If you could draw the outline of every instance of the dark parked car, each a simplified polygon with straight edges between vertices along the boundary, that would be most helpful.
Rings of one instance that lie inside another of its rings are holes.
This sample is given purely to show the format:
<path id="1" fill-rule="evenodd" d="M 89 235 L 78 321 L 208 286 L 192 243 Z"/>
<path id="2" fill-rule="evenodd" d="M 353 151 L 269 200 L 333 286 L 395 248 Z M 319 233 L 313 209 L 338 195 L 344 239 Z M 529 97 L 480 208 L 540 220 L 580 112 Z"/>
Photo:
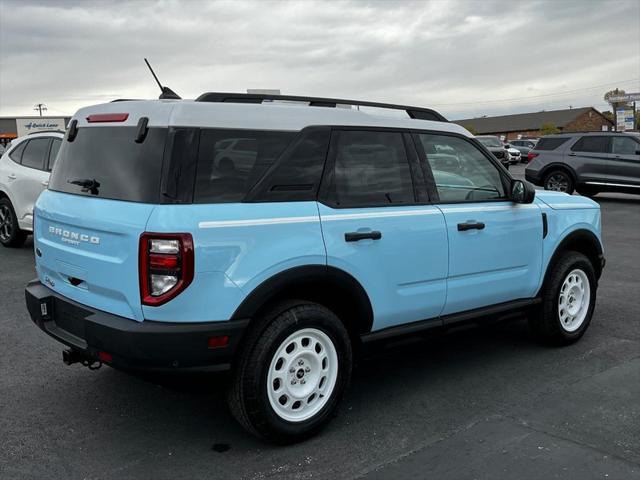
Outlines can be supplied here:
<path id="1" fill-rule="evenodd" d="M 599 133 L 573 133 L 553 135 L 542 138 L 528 156 L 528 163 L 525 174 L 527 180 L 548 190 L 562 191 L 570 194 L 575 190 L 584 195 L 593 196 L 600 192 L 611 191 L 640 194 L 640 138 L 624 133 Z"/>
<path id="2" fill-rule="evenodd" d="M 487 148 L 502 164 L 505 168 L 509 168 L 510 161 L 509 156 L 505 147 L 501 140 L 495 136 L 476 136 L 475 138 Z"/>

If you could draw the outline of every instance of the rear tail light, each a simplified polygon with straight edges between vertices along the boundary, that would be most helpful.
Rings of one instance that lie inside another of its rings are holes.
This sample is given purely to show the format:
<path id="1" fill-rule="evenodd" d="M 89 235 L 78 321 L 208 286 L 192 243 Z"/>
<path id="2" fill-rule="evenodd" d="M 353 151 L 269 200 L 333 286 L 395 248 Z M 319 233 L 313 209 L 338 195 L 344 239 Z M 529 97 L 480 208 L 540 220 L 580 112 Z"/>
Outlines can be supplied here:
<path id="1" fill-rule="evenodd" d="M 157 306 L 164 304 L 174 298 L 185 289 L 192 282 L 194 274 L 194 254 L 193 241 L 190 234 L 180 234 L 148 233 L 141 234 L 139 250 L 139 275 L 141 300 L 144 305 Z"/>
<path id="2" fill-rule="evenodd" d="M 527 160 L 528 164 L 530 162 L 540 154 L 536 153 L 530 151 L 527 155 Z"/>

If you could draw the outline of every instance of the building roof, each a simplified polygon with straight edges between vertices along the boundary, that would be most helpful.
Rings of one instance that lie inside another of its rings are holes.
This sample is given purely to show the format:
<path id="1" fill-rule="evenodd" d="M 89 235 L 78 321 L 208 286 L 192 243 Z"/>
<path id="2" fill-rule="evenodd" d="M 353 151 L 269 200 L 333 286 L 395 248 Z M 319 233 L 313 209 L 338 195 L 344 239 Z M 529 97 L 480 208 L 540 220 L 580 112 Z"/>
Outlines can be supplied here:
<path id="1" fill-rule="evenodd" d="M 561 129 L 581 115 L 589 111 L 594 111 L 599 115 L 603 115 L 593 107 L 578 108 L 509 115 L 476 118 L 456 120 L 453 122 L 466 127 L 473 127 L 478 134 L 482 134 L 534 130 L 538 130 L 546 123 L 552 123 Z"/>

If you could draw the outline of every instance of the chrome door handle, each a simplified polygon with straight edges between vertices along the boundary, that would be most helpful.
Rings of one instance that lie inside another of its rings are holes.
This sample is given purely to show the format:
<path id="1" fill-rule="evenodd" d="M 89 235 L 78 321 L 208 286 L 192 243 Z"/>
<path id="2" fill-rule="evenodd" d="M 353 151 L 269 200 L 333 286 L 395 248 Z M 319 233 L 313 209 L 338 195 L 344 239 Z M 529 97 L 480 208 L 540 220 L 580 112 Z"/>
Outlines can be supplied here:
<path id="1" fill-rule="evenodd" d="M 18 177 L 14 174 L 9 174 L 8 177 L 8 179 L 13 180 L 14 180 Z"/>
<path id="2" fill-rule="evenodd" d="M 46 187 L 48 187 L 49 183 L 49 181 L 45 181 L 47 180 L 43 181 L 42 180 L 41 184 Z"/>

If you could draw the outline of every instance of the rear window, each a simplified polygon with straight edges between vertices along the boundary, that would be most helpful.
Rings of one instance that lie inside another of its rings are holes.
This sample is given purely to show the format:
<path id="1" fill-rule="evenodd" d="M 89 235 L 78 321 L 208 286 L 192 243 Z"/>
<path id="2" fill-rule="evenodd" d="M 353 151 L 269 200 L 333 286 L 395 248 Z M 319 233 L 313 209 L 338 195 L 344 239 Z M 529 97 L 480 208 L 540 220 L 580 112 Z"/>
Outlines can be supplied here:
<path id="1" fill-rule="evenodd" d="M 538 141 L 535 147 L 535 150 L 553 150 L 557 148 L 561 145 L 565 143 L 570 137 L 554 137 L 552 138 L 543 138 Z"/>
<path id="2" fill-rule="evenodd" d="M 225 203 L 242 201 L 246 194 L 256 183 L 286 148 L 297 133 L 295 132 L 242 130 L 203 129 L 201 132 L 197 163 L 194 203 Z"/>
<path id="3" fill-rule="evenodd" d="M 78 129 L 77 137 L 71 142 L 63 140 L 50 181 L 50 189 L 68 193 L 135 202 L 155 203 L 159 201 L 160 184 L 164 150 L 168 128 L 150 128 L 143 143 L 135 143 L 137 127 L 86 127 Z"/>

